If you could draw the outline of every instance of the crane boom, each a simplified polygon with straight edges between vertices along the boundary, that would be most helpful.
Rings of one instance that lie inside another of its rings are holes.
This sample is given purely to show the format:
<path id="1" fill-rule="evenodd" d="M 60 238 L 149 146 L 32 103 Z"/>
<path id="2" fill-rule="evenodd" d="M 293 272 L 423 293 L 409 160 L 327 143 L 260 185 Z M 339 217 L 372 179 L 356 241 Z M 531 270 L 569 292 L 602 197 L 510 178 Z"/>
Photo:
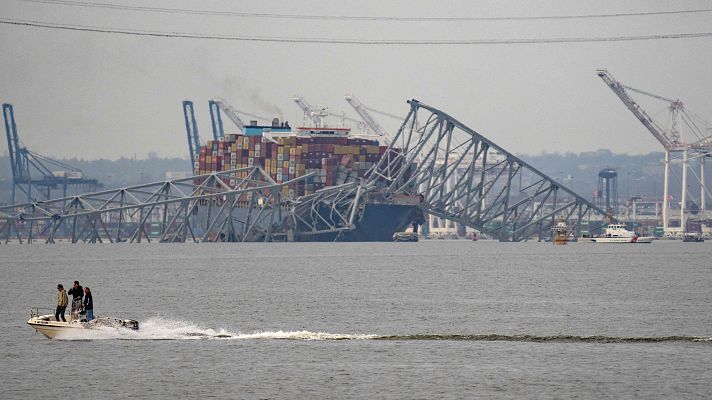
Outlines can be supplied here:
<path id="1" fill-rule="evenodd" d="M 337 118 L 354 123 L 360 126 L 365 124 L 364 122 L 355 118 L 353 118 L 343 115 L 345 114 L 340 114 L 328 113 L 328 115 L 332 117 Z"/>
<path id="2" fill-rule="evenodd" d="M 14 116 L 13 106 L 5 102 L 2 106 L 12 173 L 12 182 L 11 197 L 13 204 L 16 199 L 16 189 L 20 189 L 27 197 L 29 202 L 37 192 L 46 198 L 50 199 L 51 191 L 60 185 L 66 198 L 67 188 L 71 185 L 84 185 L 95 188 L 101 185 L 96 179 L 88 179 L 84 177 L 81 169 L 73 167 L 65 163 L 31 151 L 25 147 L 21 147 Z M 62 168 L 61 172 L 53 169 L 57 167 Z M 38 191 L 33 193 L 33 188 Z"/>
<path id="3" fill-rule="evenodd" d="M 217 141 L 220 138 L 224 138 L 224 130 L 219 103 L 214 100 L 209 100 L 209 107 L 213 137 L 213 139 Z"/>
<path id="4" fill-rule="evenodd" d="M 220 108 L 233 122 L 238 128 L 243 133 L 245 125 L 238 115 L 238 111 L 223 99 L 216 96 L 213 100 Z"/>
<path id="5" fill-rule="evenodd" d="M 369 127 L 375 133 L 380 136 L 386 137 L 387 136 L 385 131 L 368 112 L 366 107 L 354 96 L 350 94 L 345 95 L 345 99 L 354 109 Z"/>
<path id="6" fill-rule="evenodd" d="M 348 121 L 357 124 L 362 133 L 367 130 L 367 126 L 364 121 L 346 116 L 344 113 L 338 114 L 330 112 L 327 107 L 314 107 L 303 98 L 303 97 L 295 95 L 292 99 L 299 107 L 303 111 L 305 116 L 309 118 L 316 127 L 324 126 L 324 117 L 332 117 L 337 118 L 343 121 Z"/>
<path id="7" fill-rule="evenodd" d="M 626 91 L 626 87 L 612 77 L 612 75 L 605 69 L 598 69 L 597 74 L 606 84 L 619 98 L 626 106 L 661 144 L 667 149 L 678 147 L 679 143 L 679 137 L 675 136 L 671 138 L 665 130 L 658 124 L 631 98 Z"/>
<path id="8" fill-rule="evenodd" d="M 305 115 L 305 116 L 309 117 L 316 126 L 321 126 L 322 122 L 323 112 L 319 112 L 319 110 L 317 110 L 306 101 L 303 97 L 295 95 L 292 100 L 301 108 Z"/>
<path id="9" fill-rule="evenodd" d="M 11 104 L 6 103 L 2 105 L 8 146 L 8 151 L 11 164 L 13 177 L 16 179 L 26 179 L 28 174 L 26 163 L 23 163 L 24 159 L 20 146 L 18 137 L 13 108 Z"/>
<path id="10" fill-rule="evenodd" d="M 624 88 L 634 92 L 652 97 L 666 102 L 671 103 L 675 102 L 676 100 L 671 99 L 658 95 L 638 89 L 626 85 L 622 85 Z"/>
<path id="11" fill-rule="evenodd" d="M 183 103 L 183 108 L 189 149 L 189 153 L 191 161 L 191 166 L 195 171 L 196 167 L 196 162 L 200 147 L 199 137 L 197 125 L 195 118 L 193 105 L 192 101 L 185 100 Z"/>

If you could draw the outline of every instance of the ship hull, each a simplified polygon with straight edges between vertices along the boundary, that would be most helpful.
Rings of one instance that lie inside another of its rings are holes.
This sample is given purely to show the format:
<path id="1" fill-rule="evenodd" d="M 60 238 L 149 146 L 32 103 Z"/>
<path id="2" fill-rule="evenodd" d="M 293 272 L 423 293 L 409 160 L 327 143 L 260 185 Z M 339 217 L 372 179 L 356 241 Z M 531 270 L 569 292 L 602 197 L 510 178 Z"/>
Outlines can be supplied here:
<path id="1" fill-rule="evenodd" d="M 372 203 L 366 203 L 354 220 L 354 229 L 349 229 L 345 225 L 342 230 L 330 230 L 325 226 L 316 226 L 322 231 L 311 233 L 311 227 L 302 222 L 291 233 L 280 232 L 280 227 L 284 227 L 291 218 L 276 223 L 275 237 L 270 240 L 266 239 L 265 234 L 270 223 L 270 216 L 265 214 L 253 221 L 256 233 L 249 236 L 246 241 L 251 242 L 275 241 L 316 242 L 331 242 L 335 241 L 348 242 L 389 242 L 393 240 L 394 233 L 403 231 L 408 228 L 421 212 L 419 206 L 412 204 Z M 192 230 L 198 237 L 202 236 L 208 219 L 205 209 L 201 209 Z M 236 208 L 232 211 L 234 220 L 245 221 L 250 214 L 250 210 L 246 208 Z M 239 233 L 235 235 L 226 235 L 222 237 L 208 237 L 208 241 L 241 242 L 242 238 Z M 323 220 L 329 220 L 332 209 L 325 207 L 318 211 Z M 238 233 L 242 230 L 242 225 L 237 225 Z M 258 213 L 253 210 L 252 219 Z"/>
<path id="2" fill-rule="evenodd" d="M 653 237 L 637 237 L 639 238 L 631 237 L 602 237 L 598 238 L 592 238 L 591 241 L 598 243 L 634 243 L 645 244 L 652 243 L 654 239 Z"/>
<path id="3" fill-rule="evenodd" d="M 124 320 L 106 317 L 98 317 L 89 322 L 76 320 L 71 320 L 68 322 L 55 320 L 54 315 L 33 315 L 27 322 L 28 325 L 49 339 L 54 339 L 61 335 L 65 335 L 72 332 L 81 332 L 87 330 L 95 329 L 103 327 L 118 328 L 125 328 L 133 330 L 138 330 L 139 326 L 138 322 L 134 320 Z"/>
<path id="4" fill-rule="evenodd" d="M 417 206 L 410 205 L 388 204 L 366 204 L 363 215 L 355 224 L 356 228 L 350 231 L 322 233 L 311 235 L 306 232 L 298 235 L 294 240 L 304 242 L 325 242 L 330 241 L 353 242 L 389 242 L 393 240 L 394 233 L 405 230 L 413 221 L 419 210 Z"/>

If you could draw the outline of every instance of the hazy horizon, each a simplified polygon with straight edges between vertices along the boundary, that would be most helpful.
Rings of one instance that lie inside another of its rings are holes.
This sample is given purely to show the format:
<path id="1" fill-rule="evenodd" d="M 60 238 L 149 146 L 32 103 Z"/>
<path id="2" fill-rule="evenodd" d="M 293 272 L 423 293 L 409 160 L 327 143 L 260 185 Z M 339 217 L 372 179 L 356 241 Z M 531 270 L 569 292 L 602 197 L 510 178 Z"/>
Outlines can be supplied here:
<path id="1" fill-rule="evenodd" d="M 59 161 L 99 161 L 103 160 L 112 161 L 116 161 L 124 159 L 133 160 L 154 160 L 179 159 L 185 160 L 187 163 L 185 168 L 189 168 L 189 157 L 187 153 L 187 143 L 186 145 L 186 154 L 168 155 L 164 155 L 159 152 L 152 151 L 141 153 L 137 153 L 130 155 L 122 155 L 114 157 L 103 157 L 89 158 L 76 156 L 64 157 L 54 157 Z M 649 156 L 655 154 L 659 154 L 662 160 L 663 153 L 662 149 L 658 151 L 654 150 L 646 153 L 633 154 L 622 152 L 616 152 L 610 149 L 602 148 L 582 152 L 564 151 L 548 151 L 544 150 L 536 153 L 513 153 L 522 158 L 531 157 L 541 157 L 550 155 L 571 156 L 581 156 L 587 153 L 608 152 L 615 156 Z M 0 154 L 0 158 L 10 158 L 6 148 Z M 672 163 L 680 163 L 680 159 L 673 158 Z"/>
<path id="2" fill-rule="evenodd" d="M 242 111 L 289 120 L 293 126 L 301 124 L 302 114 L 290 98 L 297 93 L 315 105 L 328 106 L 332 112 L 358 117 L 342 98 L 348 91 L 372 108 L 403 116 L 409 111 L 405 100 L 414 98 L 443 110 L 515 154 L 576 153 L 605 149 L 624 154 L 646 154 L 662 148 L 595 73 L 596 68 L 605 67 L 622 83 L 663 96 L 682 99 L 690 110 L 711 121 L 707 97 L 712 84 L 712 37 L 680 39 L 586 43 L 482 45 L 372 45 L 255 42 L 149 37 L 36 28 L 0 24 L 0 42 L 8 56 L 1 59 L 0 102 L 13 104 L 20 140 L 33 151 L 57 158 L 111 159 L 141 157 L 152 151 L 163 157 L 188 157 L 181 104 L 184 99 L 194 100 L 202 140 L 211 137 L 207 100 L 221 96 Z M 285 38 L 440 40 L 635 36 L 709 31 L 712 13 L 553 20 L 518 20 L 439 22 L 266 18 L 146 12 L 15 0 L 6 1 L 3 18 L 117 28 Z M 704 1 L 556 2 L 523 3 L 514 1 L 402 2 L 367 2 L 339 4 L 321 1 L 242 4 L 226 1 L 199 2 L 184 0 L 150 2 L 155 7 L 279 14 L 408 17 L 482 17 L 580 15 L 700 9 L 710 4 Z M 665 103 L 640 98 L 641 105 L 655 118 L 666 119 Z M 400 122 L 374 113 L 379 122 L 393 132 Z M 115 2 L 111 4 L 140 5 L 144 2 Z M 236 129 L 226 120 L 226 130 L 233 133 Z"/>

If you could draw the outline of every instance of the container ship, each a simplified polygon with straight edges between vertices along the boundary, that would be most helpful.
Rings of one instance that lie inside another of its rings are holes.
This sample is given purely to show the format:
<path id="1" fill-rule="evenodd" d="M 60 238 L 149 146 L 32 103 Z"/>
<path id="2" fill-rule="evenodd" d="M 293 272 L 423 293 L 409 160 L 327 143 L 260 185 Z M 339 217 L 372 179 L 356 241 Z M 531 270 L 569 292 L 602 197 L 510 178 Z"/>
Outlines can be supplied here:
<path id="1" fill-rule="evenodd" d="M 243 134 L 228 134 L 217 140 L 208 140 L 205 146 L 201 146 L 194 171 L 197 175 L 247 167 L 260 166 L 276 183 L 283 183 L 307 174 L 311 176 L 283 187 L 281 195 L 292 198 L 309 195 L 326 188 L 356 181 L 367 176 L 368 171 L 376 164 L 389 148 L 380 144 L 378 140 L 352 137 L 349 128 L 317 127 L 299 127 L 294 130 L 286 123 L 281 123 L 275 118 L 270 126 L 262 126 L 253 121 L 245 127 Z M 419 198 L 404 196 L 386 199 L 375 192 L 366 200 L 363 211 L 355 222 L 356 229 L 346 232 L 303 235 L 296 235 L 294 241 L 391 241 L 395 232 L 399 232 L 424 220 Z M 246 194 L 241 204 L 245 207 L 249 206 L 249 200 Z M 238 172 L 237 178 L 245 178 L 248 172 Z"/>

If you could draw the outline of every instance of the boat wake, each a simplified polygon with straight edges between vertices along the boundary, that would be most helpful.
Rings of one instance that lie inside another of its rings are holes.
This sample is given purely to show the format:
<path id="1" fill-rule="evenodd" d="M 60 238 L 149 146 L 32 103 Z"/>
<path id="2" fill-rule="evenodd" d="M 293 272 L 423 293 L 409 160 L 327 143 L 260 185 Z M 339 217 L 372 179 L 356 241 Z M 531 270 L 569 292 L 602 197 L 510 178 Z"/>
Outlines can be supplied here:
<path id="1" fill-rule="evenodd" d="M 650 336 L 628 337 L 604 336 L 599 335 L 589 336 L 565 335 L 540 336 L 536 335 L 513 335 L 491 334 L 420 334 L 418 335 L 404 335 L 382 336 L 375 337 L 374 339 L 403 341 L 414 340 L 432 341 L 441 340 L 452 341 L 507 342 L 523 342 L 544 343 L 548 342 L 557 343 L 645 343 L 668 342 L 708 342 L 712 343 L 712 337 L 688 336 Z"/>
<path id="2" fill-rule="evenodd" d="M 125 340 L 189 340 L 212 339 L 232 340 L 267 339 L 303 340 L 347 340 L 374 339 L 378 335 L 354 334 L 338 334 L 322 332 L 312 332 L 304 330 L 298 331 L 270 331 L 246 333 L 234 332 L 223 329 L 206 328 L 191 322 L 179 321 L 158 317 L 154 317 L 139 323 L 140 329 L 136 331 L 127 329 L 106 327 L 99 327 L 95 329 L 75 330 L 64 332 L 54 338 L 60 340 L 100 340 L 104 339 Z"/>
<path id="3" fill-rule="evenodd" d="M 690 336 L 650 336 L 628 337 L 559 335 L 548 336 L 526 335 L 480 334 L 424 334 L 402 335 L 352 334 L 344 334 L 321 332 L 313 332 L 305 330 L 293 331 L 261 331 L 251 333 L 233 332 L 223 329 L 206 328 L 191 322 L 178 321 L 160 317 L 154 317 L 140 323 L 140 329 L 136 331 L 122 328 L 100 327 L 96 329 L 76 330 L 65 332 L 55 338 L 59 340 L 104 340 L 108 339 L 119 340 L 253 340 L 262 339 L 285 340 L 318 341 L 363 340 L 404 341 L 460 341 L 483 342 L 584 343 L 647 343 L 670 342 L 703 342 L 712 343 L 712 337 Z"/>

